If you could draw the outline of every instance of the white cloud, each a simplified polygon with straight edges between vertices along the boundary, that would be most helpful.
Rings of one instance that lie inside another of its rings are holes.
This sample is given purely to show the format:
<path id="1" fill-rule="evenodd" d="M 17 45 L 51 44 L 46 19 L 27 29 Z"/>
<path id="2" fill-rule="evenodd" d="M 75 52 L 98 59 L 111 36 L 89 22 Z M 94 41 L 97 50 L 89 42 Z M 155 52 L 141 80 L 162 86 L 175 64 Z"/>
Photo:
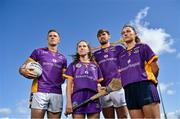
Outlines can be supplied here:
<path id="1" fill-rule="evenodd" d="M 9 108 L 0 108 L 0 114 L 5 114 L 5 115 L 13 113 L 11 112 L 13 111 Z"/>
<path id="2" fill-rule="evenodd" d="M 171 89 L 171 87 L 175 84 L 173 83 L 164 84 L 166 83 L 161 83 L 159 84 L 160 88 L 160 89 L 162 93 L 166 93 L 168 95 L 174 95 L 175 93 L 176 92 Z"/>
<path id="3" fill-rule="evenodd" d="M 18 113 L 25 114 L 27 114 L 29 112 L 27 108 L 25 107 L 17 107 L 16 109 Z"/>
<path id="4" fill-rule="evenodd" d="M 169 112 L 166 114 L 168 119 L 180 119 L 180 109 L 177 110 L 173 112 Z M 161 114 L 161 118 L 164 119 L 164 114 Z"/>
<path id="5" fill-rule="evenodd" d="M 142 20 L 147 16 L 149 8 L 150 7 L 147 7 L 143 9 L 136 15 L 138 16 L 136 16 L 134 21 L 131 21 L 131 24 L 137 29 L 139 36 L 142 41 L 143 42 L 144 42 L 150 45 L 150 46 L 154 51 L 155 53 L 160 54 L 164 53 L 166 52 L 171 53 L 176 51 L 176 49 L 172 48 L 173 40 L 171 37 L 171 35 L 166 32 L 163 28 L 148 28 L 149 23 L 145 21 Z"/>
<path id="6" fill-rule="evenodd" d="M 3 117 L 0 119 L 11 119 L 8 117 Z"/>
<path id="7" fill-rule="evenodd" d="M 20 100 L 16 105 L 17 105 L 16 110 L 19 114 L 28 114 L 29 112 L 28 104 L 29 106 L 28 101 L 28 99 L 22 99 L 24 100 Z"/>
<path id="8" fill-rule="evenodd" d="M 170 95 L 174 95 L 175 93 L 175 91 L 171 90 L 167 90 L 167 94 Z"/>

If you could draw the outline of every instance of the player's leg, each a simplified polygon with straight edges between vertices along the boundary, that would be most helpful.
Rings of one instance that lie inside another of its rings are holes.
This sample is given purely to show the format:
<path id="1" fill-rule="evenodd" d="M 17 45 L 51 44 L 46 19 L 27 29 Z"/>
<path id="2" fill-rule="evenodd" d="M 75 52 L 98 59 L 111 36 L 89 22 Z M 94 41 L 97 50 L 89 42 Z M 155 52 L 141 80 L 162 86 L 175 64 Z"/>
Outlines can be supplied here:
<path id="1" fill-rule="evenodd" d="M 140 109 L 130 109 L 129 112 L 131 118 L 144 118 L 144 115 L 142 110 Z"/>
<path id="2" fill-rule="evenodd" d="M 114 106 L 113 108 L 113 106 L 111 107 L 107 107 L 102 109 L 102 112 L 105 118 L 115 118 Z"/>
<path id="3" fill-rule="evenodd" d="M 120 89 L 120 90 L 112 92 L 111 94 L 110 92 L 110 97 L 113 103 L 114 108 L 115 106 L 116 113 L 118 118 L 128 118 L 128 110 L 126 105 L 125 96 L 124 89 Z"/>
<path id="4" fill-rule="evenodd" d="M 146 89 L 144 88 L 146 91 L 144 99 L 147 99 L 145 100 L 144 100 L 144 104 L 142 109 L 143 109 L 144 114 L 145 118 L 160 118 L 160 107 L 159 103 L 160 103 L 159 95 L 157 89 L 157 87 L 151 82 L 147 82 L 147 84 Z"/>
<path id="5" fill-rule="evenodd" d="M 155 119 L 155 118 L 159 119 L 160 117 L 160 106 L 158 102 L 154 102 L 156 103 L 153 103 L 143 106 L 143 111 L 145 119 L 146 118 L 151 118 Z"/>
<path id="6" fill-rule="evenodd" d="M 110 94 L 107 95 L 100 98 L 100 104 L 101 102 L 103 116 L 106 118 L 115 118 L 115 114 L 113 104 L 111 99 L 110 98 Z"/>
<path id="7" fill-rule="evenodd" d="M 73 119 L 85 119 L 85 114 L 72 114 Z"/>
<path id="8" fill-rule="evenodd" d="M 46 110 L 38 109 L 31 109 L 31 118 L 33 119 L 38 118 L 39 119 L 43 119 L 45 115 Z"/>
<path id="9" fill-rule="evenodd" d="M 48 110 L 47 115 L 47 117 L 50 119 L 60 119 L 61 117 L 61 113 L 59 112 L 54 113 L 56 112 L 49 112 Z"/>
<path id="10" fill-rule="evenodd" d="M 89 113 L 88 115 L 87 113 L 87 118 L 90 119 L 99 119 L 100 117 L 100 113 Z"/>
<path id="11" fill-rule="evenodd" d="M 123 106 L 121 107 L 115 108 L 116 110 L 117 116 L 119 119 L 122 118 L 128 118 L 128 111 L 127 106 Z"/>
<path id="12" fill-rule="evenodd" d="M 61 116 L 61 114 L 63 106 L 63 98 L 62 94 L 49 93 L 49 103 L 48 107 L 47 111 L 48 109 L 47 117 L 50 118 L 60 118 Z"/>

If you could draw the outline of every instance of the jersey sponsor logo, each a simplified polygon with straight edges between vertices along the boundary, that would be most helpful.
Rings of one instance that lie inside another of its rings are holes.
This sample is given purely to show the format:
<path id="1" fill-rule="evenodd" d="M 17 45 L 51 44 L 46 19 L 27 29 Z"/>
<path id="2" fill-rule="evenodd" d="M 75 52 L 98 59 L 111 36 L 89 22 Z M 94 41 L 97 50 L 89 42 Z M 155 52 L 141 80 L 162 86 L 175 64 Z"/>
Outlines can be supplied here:
<path id="1" fill-rule="evenodd" d="M 110 61 L 116 61 L 118 59 L 116 58 L 107 58 L 105 59 L 104 59 L 98 62 L 98 64 L 99 64 Z"/>
<path id="2" fill-rule="evenodd" d="M 48 52 L 46 51 L 42 51 L 42 54 L 48 54 Z"/>
<path id="3" fill-rule="evenodd" d="M 140 65 L 140 62 L 137 62 L 132 64 L 127 64 L 129 65 L 118 70 L 120 72 L 127 70 L 130 68 L 135 68 L 135 67 Z"/>
<path id="4" fill-rule="evenodd" d="M 79 75 L 75 76 L 76 79 L 81 78 L 85 78 L 93 80 L 97 80 L 92 76 L 90 76 L 86 74 L 84 75 Z M 88 72 L 87 71 L 87 73 L 88 73 Z"/>
<path id="5" fill-rule="evenodd" d="M 47 62 L 43 62 L 42 65 L 45 66 L 53 66 L 59 68 L 59 69 L 62 68 L 62 65 L 57 64 L 55 63 Z"/>

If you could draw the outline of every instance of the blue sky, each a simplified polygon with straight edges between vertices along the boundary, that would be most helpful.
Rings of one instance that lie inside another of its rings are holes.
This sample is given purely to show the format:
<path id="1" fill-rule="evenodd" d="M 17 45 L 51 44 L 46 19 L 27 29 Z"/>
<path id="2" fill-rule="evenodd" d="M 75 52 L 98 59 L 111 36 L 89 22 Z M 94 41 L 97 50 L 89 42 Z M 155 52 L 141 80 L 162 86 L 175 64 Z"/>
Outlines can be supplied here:
<path id="1" fill-rule="evenodd" d="M 18 72 L 19 67 L 29 56 L 34 49 L 47 46 L 47 31 L 52 28 L 56 29 L 61 35 L 61 43 L 58 49 L 68 58 L 68 65 L 71 61 L 70 55 L 75 53 L 76 42 L 83 39 L 90 42 L 92 46 L 99 45 L 96 36 L 98 29 L 105 28 L 111 32 L 111 42 L 118 40 L 121 37 L 120 32 L 124 24 L 130 23 L 134 25 L 138 30 L 143 42 L 148 43 L 159 56 L 160 73 L 158 78 L 160 85 L 166 112 L 170 118 L 177 118 L 178 114 L 180 116 L 180 93 L 180 62 L 180 46 L 179 48 L 180 40 L 180 14 L 178 9 L 180 6 L 180 2 L 177 0 L 137 0 L 139 1 L 131 0 L 94 0 L 0 0 L 0 35 L 1 45 L 0 49 L 1 53 L 0 66 L 0 118 L 28 118 L 30 113 L 28 106 L 28 100 L 32 81 L 24 78 Z"/>

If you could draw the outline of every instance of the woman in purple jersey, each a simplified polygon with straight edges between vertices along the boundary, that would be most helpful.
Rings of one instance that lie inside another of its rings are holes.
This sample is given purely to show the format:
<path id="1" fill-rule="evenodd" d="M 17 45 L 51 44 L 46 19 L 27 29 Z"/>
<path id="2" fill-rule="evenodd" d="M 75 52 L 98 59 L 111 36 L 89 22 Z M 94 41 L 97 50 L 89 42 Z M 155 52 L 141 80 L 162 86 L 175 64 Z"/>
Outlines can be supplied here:
<path id="1" fill-rule="evenodd" d="M 98 82 L 100 82 L 103 80 L 101 72 L 99 68 L 94 61 L 91 53 L 89 44 L 85 41 L 83 40 L 77 43 L 77 52 L 75 56 L 74 57 L 73 56 L 74 60 L 68 67 L 65 73 L 64 77 L 67 78 L 67 88 L 66 86 L 67 95 L 66 113 L 70 113 L 73 112 L 72 116 L 74 117 L 72 118 L 85 118 L 86 114 L 87 116 L 87 118 L 99 118 L 100 116 L 101 107 L 98 99 L 90 102 L 87 104 L 86 104 L 75 110 L 71 110 L 74 105 L 77 105 L 94 95 L 98 92 L 97 87 Z"/>
<path id="2" fill-rule="evenodd" d="M 122 84 L 125 90 L 125 95 L 128 109 L 129 109 L 130 114 L 131 118 L 160 118 L 160 107 L 159 105 L 160 101 L 156 85 L 157 85 L 157 81 L 156 79 L 158 75 L 159 68 L 157 64 L 158 57 L 155 54 L 148 45 L 143 43 L 139 43 L 140 39 L 138 38 L 137 33 L 133 27 L 129 25 L 125 25 L 122 30 L 122 35 L 123 39 L 127 46 L 127 50 L 126 48 L 119 56 L 119 71 L 121 75 Z"/>

